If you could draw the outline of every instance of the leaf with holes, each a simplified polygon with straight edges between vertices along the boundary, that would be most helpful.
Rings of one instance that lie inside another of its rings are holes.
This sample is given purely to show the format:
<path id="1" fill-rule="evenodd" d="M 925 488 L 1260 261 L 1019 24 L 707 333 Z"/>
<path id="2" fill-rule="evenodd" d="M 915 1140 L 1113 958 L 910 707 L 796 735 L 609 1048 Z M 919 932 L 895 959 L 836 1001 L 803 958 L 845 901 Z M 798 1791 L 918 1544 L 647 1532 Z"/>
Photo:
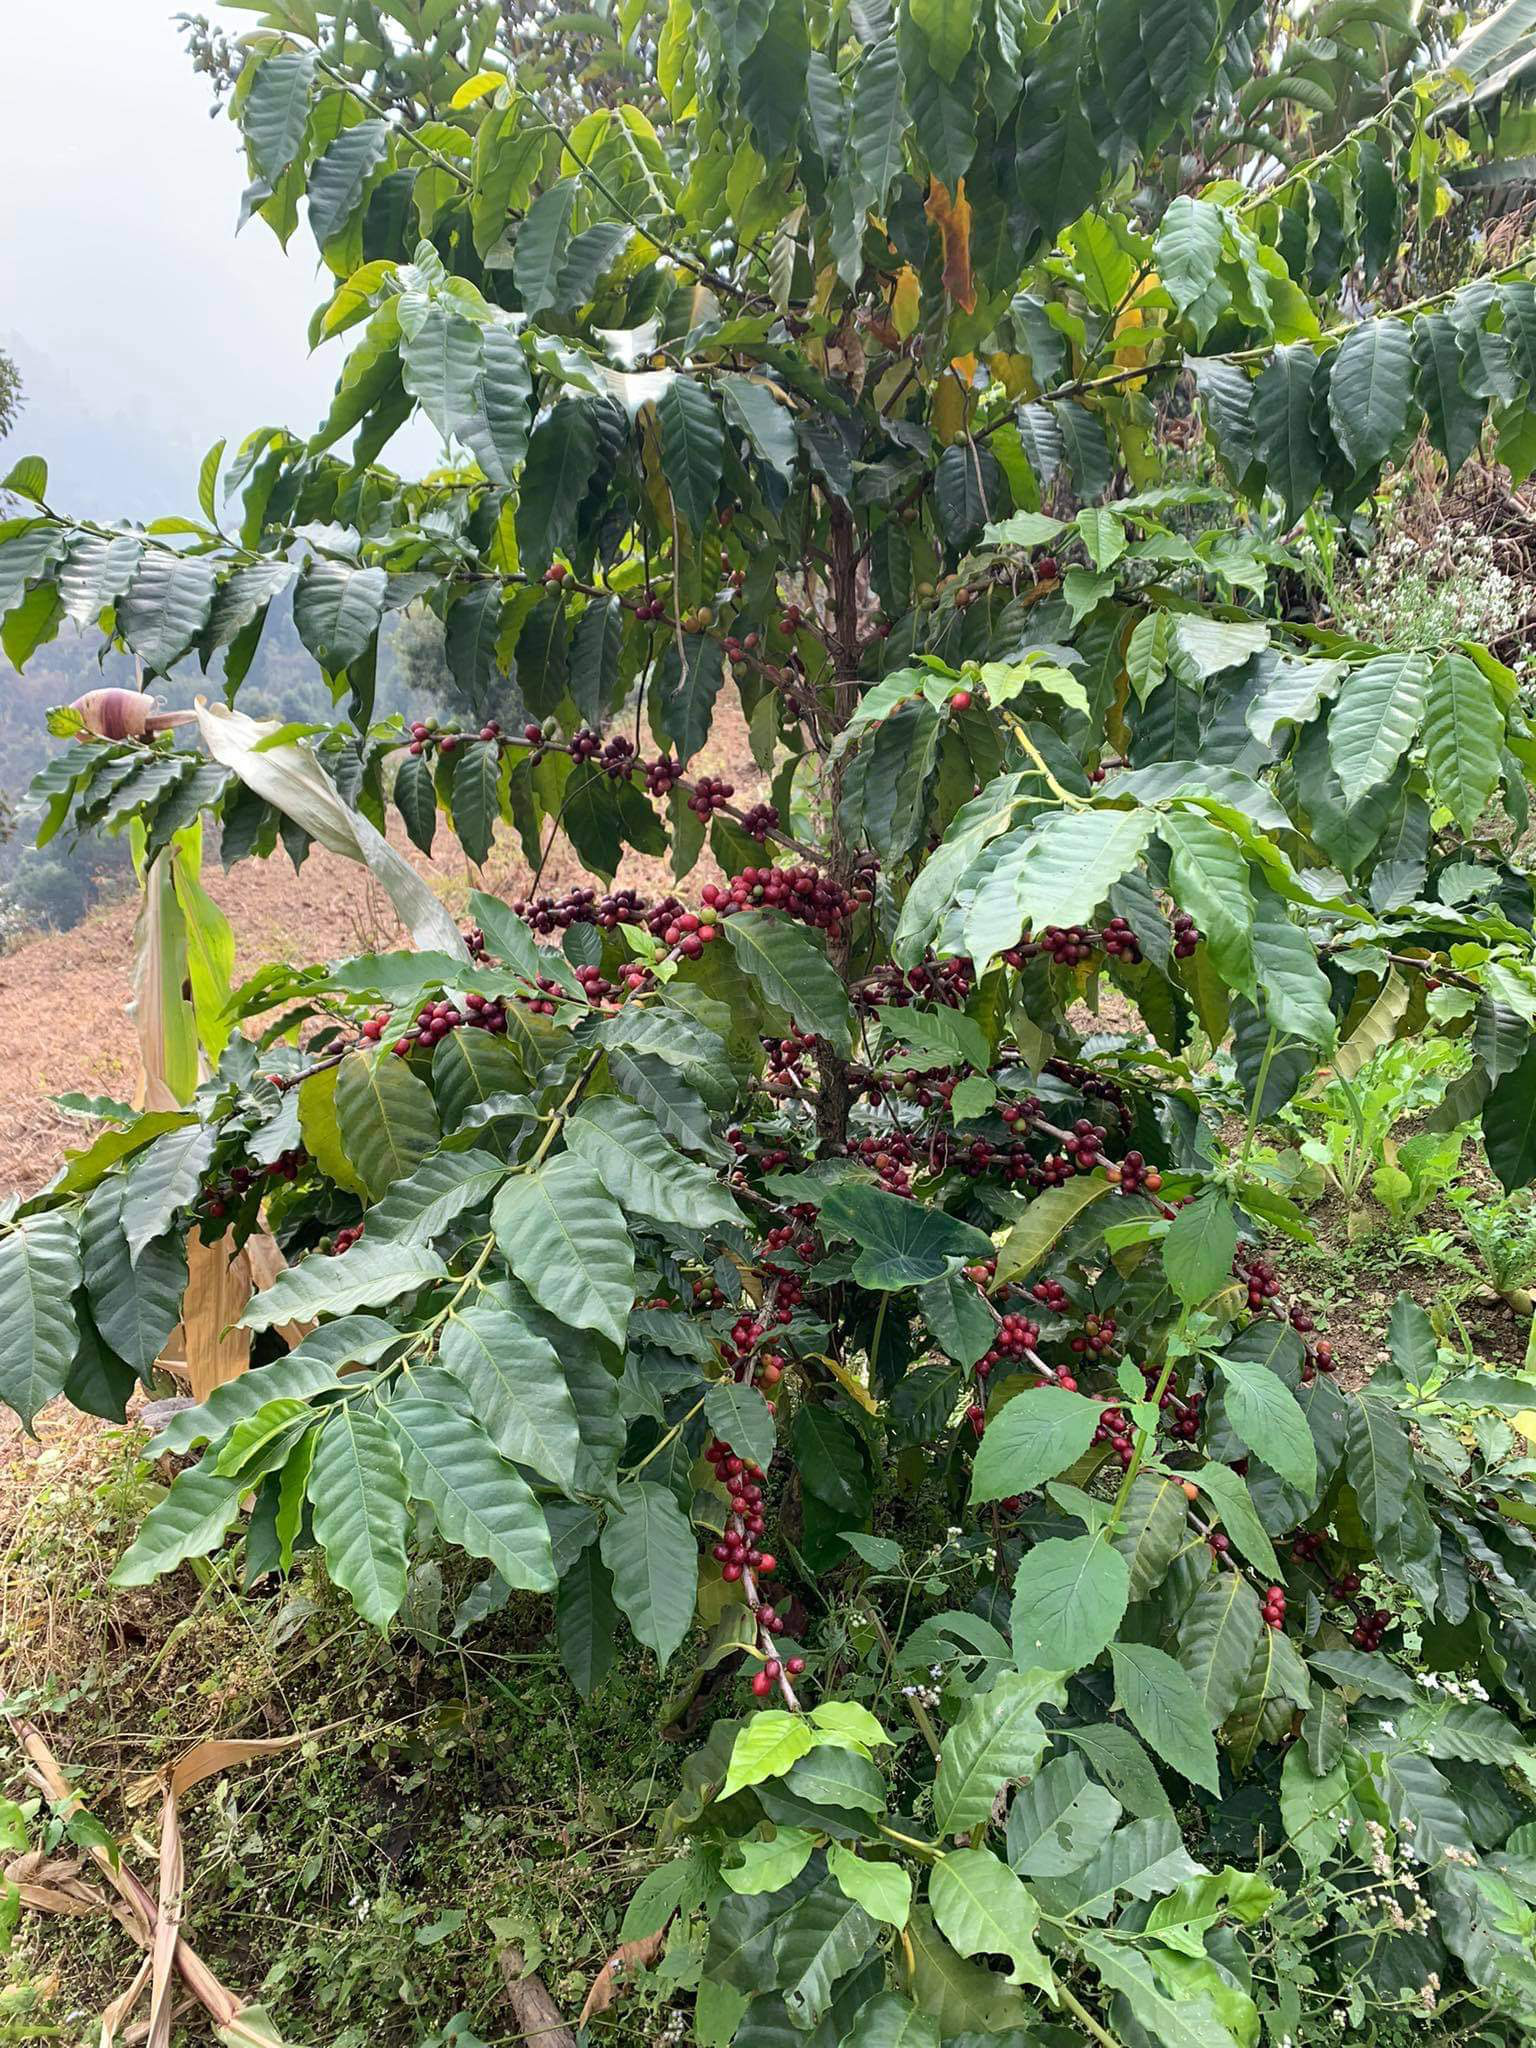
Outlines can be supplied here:
<path id="1" fill-rule="evenodd" d="M 1037 1768 L 1051 1739 L 1037 1718 L 1041 1706 L 1062 1707 L 1066 1697 L 1063 1680 L 1053 1672 L 1034 1670 L 1026 1674 L 1002 1671 L 990 1693 L 970 1698 L 960 1718 L 943 1739 L 933 1797 L 935 1829 L 942 1836 L 962 1833 L 990 1818 L 999 1791 L 1008 1784 L 1029 1779 Z"/>

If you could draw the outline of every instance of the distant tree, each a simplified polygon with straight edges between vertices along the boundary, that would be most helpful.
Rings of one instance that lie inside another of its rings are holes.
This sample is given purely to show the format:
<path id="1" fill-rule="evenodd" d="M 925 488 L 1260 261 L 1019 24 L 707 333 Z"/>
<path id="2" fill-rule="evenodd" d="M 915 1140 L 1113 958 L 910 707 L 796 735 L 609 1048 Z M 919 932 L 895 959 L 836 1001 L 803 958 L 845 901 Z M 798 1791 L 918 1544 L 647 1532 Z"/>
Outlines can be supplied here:
<path id="1" fill-rule="evenodd" d="M 22 387 L 20 373 L 13 359 L 0 351 L 0 438 L 8 433 L 21 409 L 22 401 Z"/>

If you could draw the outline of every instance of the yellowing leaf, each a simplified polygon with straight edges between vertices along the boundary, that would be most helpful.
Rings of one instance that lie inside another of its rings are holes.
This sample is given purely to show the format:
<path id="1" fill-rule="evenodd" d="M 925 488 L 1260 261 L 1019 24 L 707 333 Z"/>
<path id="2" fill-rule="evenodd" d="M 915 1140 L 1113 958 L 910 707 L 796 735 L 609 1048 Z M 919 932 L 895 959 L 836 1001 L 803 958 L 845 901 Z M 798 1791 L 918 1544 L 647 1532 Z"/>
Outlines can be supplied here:
<path id="1" fill-rule="evenodd" d="M 947 185 L 933 177 L 924 211 L 940 232 L 944 257 L 942 277 L 945 289 L 951 299 L 967 313 L 975 309 L 975 291 L 971 269 L 970 251 L 971 207 L 965 197 L 964 177 L 958 180 L 952 199 Z"/>
<path id="2" fill-rule="evenodd" d="M 464 81 L 453 93 L 450 103 L 451 109 L 460 110 L 476 103 L 507 83 L 506 75 L 496 71 L 482 70 Z"/>
<path id="3" fill-rule="evenodd" d="M 921 290 L 917 272 L 909 265 L 903 265 L 897 279 L 891 302 L 892 317 L 899 338 L 905 342 L 916 329 L 921 317 Z"/>

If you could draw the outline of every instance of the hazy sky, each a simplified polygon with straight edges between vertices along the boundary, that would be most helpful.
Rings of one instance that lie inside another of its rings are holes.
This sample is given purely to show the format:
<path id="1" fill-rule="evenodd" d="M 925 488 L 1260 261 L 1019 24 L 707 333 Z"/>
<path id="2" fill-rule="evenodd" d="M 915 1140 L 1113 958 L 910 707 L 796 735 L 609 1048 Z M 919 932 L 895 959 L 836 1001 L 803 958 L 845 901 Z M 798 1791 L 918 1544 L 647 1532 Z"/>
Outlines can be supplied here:
<path id="1" fill-rule="evenodd" d="M 0 96 L 0 343 L 19 362 L 27 394 L 23 415 L 0 448 L 0 475 L 20 453 L 40 453 L 50 462 L 50 500 L 83 516 L 147 518 L 170 510 L 195 513 L 197 466 L 210 443 L 270 422 L 308 430 L 321 419 L 342 360 L 343 340 L 307 354 L 306 319 L 326 289 L 307 225 L 301 222 L 286 255 L 260 220 L 234 234 L 245 171 L 236 128 L 223 112 L 210 120 L 208 81 L 192 72 L 173 19 L 178 0 L 0 0 L 5 30 Z M 238 32 L 259 17 L 230 11 L 223 20 Z"/>

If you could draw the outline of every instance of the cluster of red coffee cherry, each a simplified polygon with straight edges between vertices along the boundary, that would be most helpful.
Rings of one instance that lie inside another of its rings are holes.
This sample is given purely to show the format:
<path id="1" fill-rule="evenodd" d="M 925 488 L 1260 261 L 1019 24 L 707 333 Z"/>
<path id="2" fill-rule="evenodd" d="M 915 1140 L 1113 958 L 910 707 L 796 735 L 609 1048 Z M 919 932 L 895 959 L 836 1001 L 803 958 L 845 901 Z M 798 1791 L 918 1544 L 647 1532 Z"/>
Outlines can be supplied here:
<path id="1" fill-rule="evenodd" d="M 445 998 L 426 1003 L 418 1010 L 412 1026 L 396 1041 L 393 1050 L 403 1057 L 417 1047 L 428 1050 L 460 1028 L 480 1029 L 495 1035 L 503 1035 L 508 1027 L 503 998 L 490 998 L 472 990 L 465 996 L 463 1009 Z M 386 1007 L 363 1022 L 362 1037 L 367 1042 L 378 1042 L 390 1023 L 391 1013 Z"/>
<path id="2" fill-rule="evenodd" d="M 1280 1630 L 1284 1625 L 1286 1614 L 1286 1589 L 1276 1583 L 1266 1586 L 1262 1608 L 1262 1620 L 1273 1630 Z"/>
<path id="3" fill-rule="evenodd" d="M 1135 966 L 1144 958 L 1141 943 L 1126 917 L 1118 915 L 1110 918 L 1102 927 L 1049 925 L 1002 953 L 1003 962 L 1017 971 L 1043 955 L 1057 966 L 1070 969 L 1088 962 L 1101 955 Z M 1189 914 L 1177 911 L 1171 919 L 1171 945 L 1176 959 L 1190 958 L 1199 945 L 1200 933 Z"/>
<path id="4" fill-rule="evenodd" d="M 474 737 L 485 743 L 495 743 L 503 737 L 500 723 L 492 720 L 485 723 L 476 736 L 455 731 L 441 731 L 435 721 L 415 721 L 409 726 L 410 740 L 407 751 L 414 757 L 428 754 L 434 745 L 444 754 L 451 754 L 462 742 Z"/>
<path id="5" fill-rule="evenodd" d="M 838 938 L 861 906 L 871 901 L 869 890 L 848 891 L 807 863 L 790 867 L 747 867 L 722 884 L 708 883 L 701 890 L 701 903 L 722 918 L 743 910 L 773 909 Z"/>
<path id="6" fill-rule="evenodd" d="M 200 1214 L 210 1220 L 219 1220 L 238 1207 L 251 1191 L 262 1183 L 277 1180 L 294 1183 L 308 1158 L 307 1152 L 301 1147 L 285 1151 L 276 1160 L 264 1165 L 237 1164 L 226 1177 L 211 1180 L 203 1186 L 197 1207 Z"/>

